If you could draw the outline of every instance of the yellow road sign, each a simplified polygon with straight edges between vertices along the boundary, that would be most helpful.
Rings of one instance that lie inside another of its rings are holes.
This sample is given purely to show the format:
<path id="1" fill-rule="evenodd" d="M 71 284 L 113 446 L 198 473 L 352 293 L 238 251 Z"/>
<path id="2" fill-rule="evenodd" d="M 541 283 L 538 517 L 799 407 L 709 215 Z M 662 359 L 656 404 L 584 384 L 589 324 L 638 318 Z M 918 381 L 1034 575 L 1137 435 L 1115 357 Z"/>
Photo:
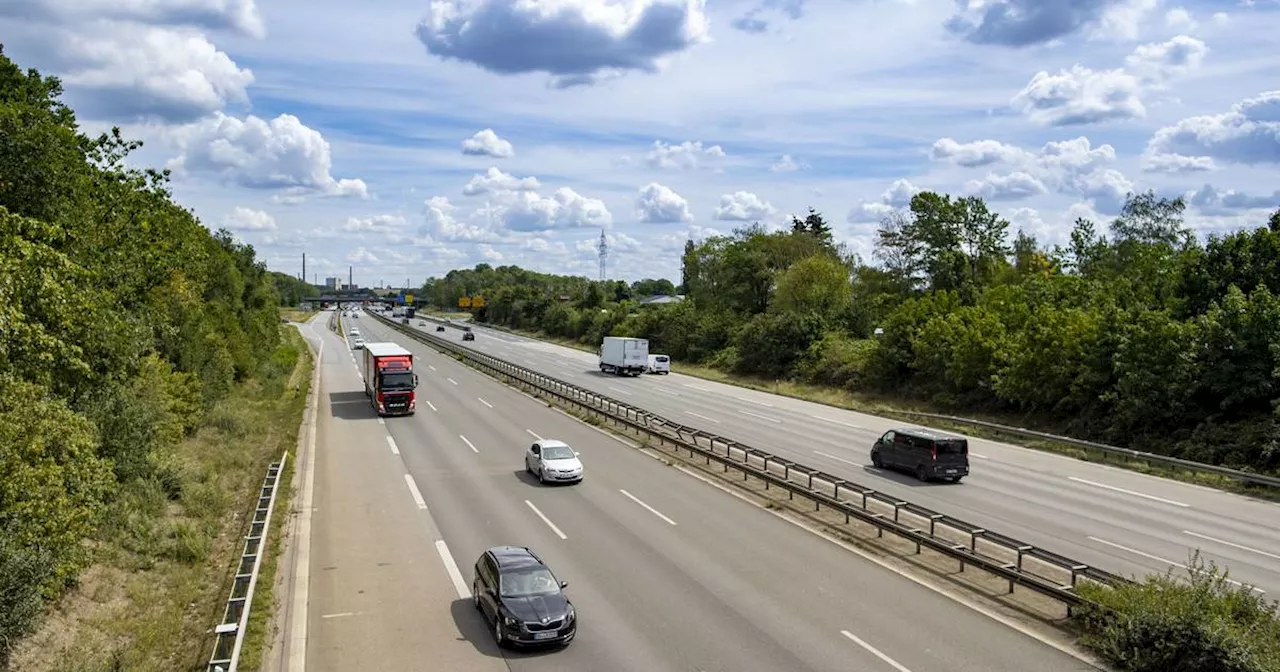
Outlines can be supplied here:
<path id="1" fill-rule="evenodd" d="M 471 304 L 473 308 L 480 308 L 485 306 L 485 298 L 482 296 L 473 296 L 472 299 L 472 304 Z"/>
<path id="2" fill-rule="evenodd" d="M 406 305 L 413 305 L 415 298 L 413 294 L 406 294 L 405 301 Z"/>
<path id="3" fill-rule="evenodd" d="M 461 308 L 471 307 L 471 297 L 465 296 L 459 298 L 458 302 L 458 306 Z"/>

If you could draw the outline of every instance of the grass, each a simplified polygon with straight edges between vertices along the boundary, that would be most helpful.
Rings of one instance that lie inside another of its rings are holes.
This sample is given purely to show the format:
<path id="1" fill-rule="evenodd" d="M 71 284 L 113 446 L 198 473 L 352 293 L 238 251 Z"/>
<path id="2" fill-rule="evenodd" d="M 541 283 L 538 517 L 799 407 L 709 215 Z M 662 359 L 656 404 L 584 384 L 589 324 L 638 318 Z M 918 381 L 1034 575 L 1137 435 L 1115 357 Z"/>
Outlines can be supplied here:
<path id="1" fill-rule="evenodd" d="M 110 670 L 173 672 L 204 669 L 212 646 L 212 628 L 221 618 L 251 508 L 268 465 L 295 443 L 310 383 L 311 356 L 296 329 L 283 328 L 284 340 L 260 377 L 243 383 L 208 413 L 202 426 L 176 448 L 177 476 L 181 484 L 181 497 L 170 501 L 158 480 L 128 485 L 107 512 L 94 542 L 95 563 L 82 574 L 78 585 L 53 607 L 40 628 L 17 647 L 12 662 L 13 670 L 70 672 Z M 270 612 L 272 580 L 266 575 L 259 580 L 255 604 L 261 612 Z M 246 648 L 261 649 L 264 633 L 251 627 Z M 277 536 L 282 529 L 274 522 L 270 533 Z M 287 502 L 277 503 L 278 511 L 287 511 Z M 270 543 L 272 555 L 279 545 Z"/>
<path id="2" fill-rule="evenodd" d="M 1224 476 L 1145 462 L 1092 450 L 1070 443 L 1026 436 L 981 426 L 913 415 L 912 412 L 958 416 L 955 412 L 923 402 L 853 391 L 842 388 L 785 380 L 770 380 L 728 373 L 711 367 L 673 361 L 671 371 L 685 375 L 794 398 L 885 418 L 897 419 L 913 425 L 923 425 L 976 438 L 1002 442 L 1091 462 L 1101 463 L 1155 476 L 1280 502 L 1280 490 L 1248 485 Z M 596 349 L 573 339 L 551 336 L 540 332 L 485 325 L 492 328 L 592 353 Z M 993 414 L 971 415 L 971 419 L 1010 426 L 1019 426 L 1026 423 L 1025 417 Z M 1050 433 L 1059 429 L 1050 427 L 1037 430 Z"/>
<path id="3" fill-rule="evenodd" d="M 293 308 L 289 308 L 281 307 L 279 312 L 281 317 L 292 322 L 304 322 L 319 312 L 314 310 L 306 311 Z"/>

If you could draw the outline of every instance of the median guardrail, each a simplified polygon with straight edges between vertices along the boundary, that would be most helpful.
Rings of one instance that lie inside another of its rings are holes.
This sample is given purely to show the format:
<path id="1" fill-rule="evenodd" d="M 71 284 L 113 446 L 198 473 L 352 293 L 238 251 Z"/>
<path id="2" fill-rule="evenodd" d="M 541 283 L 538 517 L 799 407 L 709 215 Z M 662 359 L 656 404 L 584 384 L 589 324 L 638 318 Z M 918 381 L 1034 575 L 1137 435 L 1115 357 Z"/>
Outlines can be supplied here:
<path id="1" fill-rule="evenodd" d="M 897 410 L 896 413 L 929 419 L 943 420 L 959 424 L 967 424 L 1027 438 L 1036 438 L 1076 446 L 1111 456 L 1126 458 L 1152 465 L 1156 464 L 1184 469 L 1188 471 L 1221 475 L 1245 484 L 1275 488 L 1280 488 L 1280 478 L 1157 454 L 1114 446 L 1100 443 L 979 420 L 955 416 L 915 411 Z"/>
<path id="2" fill-rule="evenodd" d="M 207 672 L 236 672 L 245 635 L 254 594 L 264 552 L 280 476 L 288 457 L 286 452 L 280 460 L 271 464 L 261 487 L 248 533 L 245 537 L 243 550 L 237 565 L 232 587 L 221 622 L 214 628 L 215 644 L 207 666 Z"/>
<path id="3" fill-rule="evenodd" d="M 814 502 L 816 512 L 825 507 L 844 515 L 846 524 L 854 519 L 875 527 L 881 537 L 886 531 L 915 544 L 917 554 L 925 547 L 958 561 L 961 571 L 970 565 L 1007 580 L 1010 593 L 1018 584 L 1072 607 L 1085 601 L 1074 589 L 1081 579 L 1111 585 L 1130 583 L 1127 578 L 884 493 L 844 478 L 772 454 L 766 451 L 680 423 L 582 387 L 546 375 L 378 316 L 378 320 L 395 330 L 436 349 L 452 355 L 493 376 L 599 414 L 638 433 L 657 439 L 661 447 L 687 451 L 692 459 L 696 457 L 742 472 L 744 481 L 753 477 L 765 483 L 766 488 L 778 487 L 788 492 L 789 500 L 799 496 Z"/>

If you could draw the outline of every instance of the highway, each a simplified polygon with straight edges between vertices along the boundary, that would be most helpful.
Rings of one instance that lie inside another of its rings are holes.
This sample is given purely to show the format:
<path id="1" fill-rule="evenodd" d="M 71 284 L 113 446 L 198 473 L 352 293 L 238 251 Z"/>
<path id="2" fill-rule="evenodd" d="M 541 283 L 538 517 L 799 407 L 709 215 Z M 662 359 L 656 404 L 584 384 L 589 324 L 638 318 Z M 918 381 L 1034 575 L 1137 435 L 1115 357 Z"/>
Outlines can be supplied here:
<path id="1" fill-rule="evenodd" d="M 314 323 L 324 339 L 307 605 L 307 670 L 465 670 L 808 671 L 925 672 L 966 671 L 1051 672 L 1095 669 L 1052 645 L 1014 629 L 929 588 L 620 443 L 617 438 L 556 411 L 364 316 L 357 323 L 367 341 L 394 341 L 414 352 L 420 380 L 417 415 L 377 419 L 362 392 L 359 362 L 339 337 L 323 329 L 324 314 Z M 499 651 L 469 599 L 473 562 L 484 549 L 502 544 L 527 545 L 540 554 L 563 581 L 579 615 L 579 636 L 564 650 L 530 653 Z M 586 468 L 582 484 L 543 487 L 523 471 L 522 452 L 537 437 L 562 439 L 579 451 Z"/>
<path id="2" fill-rule="evenodd" d="M 414 326 L 472 348 L 678 421 L 741 442 L 1110 571 L 1138 575 L 1181 568 L 1197 547 L 1204 558 L 1230 568 L 1231 578 L 1280 598 L 1280 505 L 1212 489 L 1002 443 L 971 439 L 971 475 L 960 484 L 922 483 L 910 475 L 877 469 L 870 465 L 869 448 L 888 429 L 911 424 L 678 374 L 620 377 L 599 373 L 595 354 L 477 326 L 477 340 L 465 342 L 454 325 L 438 335 L 433 321 L 422 327 Z"/>

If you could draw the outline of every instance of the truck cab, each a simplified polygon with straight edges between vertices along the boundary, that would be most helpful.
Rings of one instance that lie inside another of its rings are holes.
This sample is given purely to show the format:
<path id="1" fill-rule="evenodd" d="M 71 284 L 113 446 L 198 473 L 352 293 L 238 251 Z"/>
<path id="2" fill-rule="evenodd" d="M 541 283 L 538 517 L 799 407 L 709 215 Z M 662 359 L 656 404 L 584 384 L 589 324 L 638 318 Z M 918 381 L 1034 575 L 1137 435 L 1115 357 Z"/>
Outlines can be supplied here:
<path id="1" fill-rule="evenodd" d="M 413 371 L 413 354 L 396 343 L 367 343 L 364 348 L 364 373 L 365 392 L 370 398 L 370 403 L 379 416 L 394 415 L 414 415 L 416 411 L 416 389 L 419 377 Z"/>

